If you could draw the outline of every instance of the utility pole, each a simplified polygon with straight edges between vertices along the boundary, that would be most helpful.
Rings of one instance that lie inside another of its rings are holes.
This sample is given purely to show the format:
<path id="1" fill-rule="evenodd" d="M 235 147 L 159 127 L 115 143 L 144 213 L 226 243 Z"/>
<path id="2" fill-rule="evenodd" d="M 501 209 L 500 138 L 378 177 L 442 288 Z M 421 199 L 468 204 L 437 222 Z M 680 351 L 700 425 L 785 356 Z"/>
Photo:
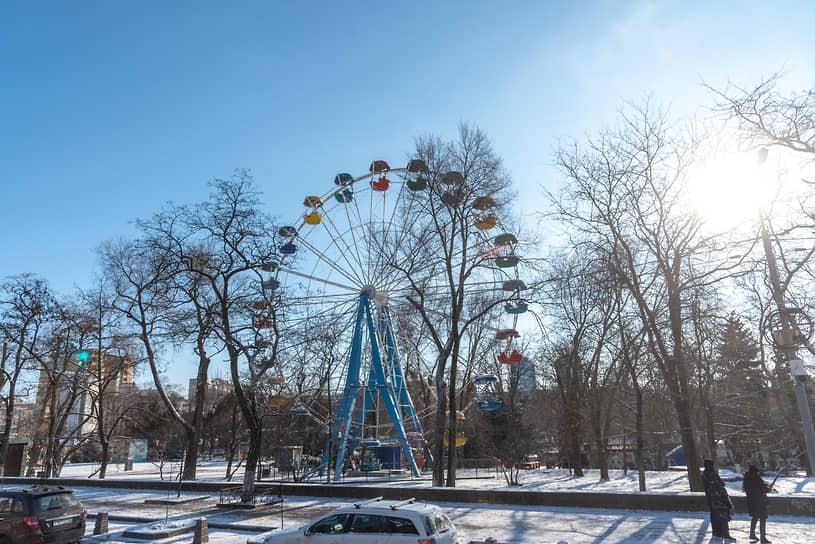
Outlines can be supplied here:
<path id="1" fill-rule="evenodd" d="M 795 324 L 791 318 L 791 309 L 786 307 L 784 295 L 779 278 L 777 265 L 774 255 L 767 226 L 767 217 L 760 211 L 760 225 L 762 241 L 768 268 L 771 289 L 773 298 L 776 305 L 781 326 L 782 344 L 779 350 L 788 364 L 793 380 L 794 391 L 799 412 L 808 455 L 809 467 L 809 475 L 815 474 L 815 430 L 810 409 L 805 386 L 808 379 L 807 373 L 802 360 L 798 357 L 793 332 Z M 760 167 L 765 164 L 768 156 L 768 148 L 764 147 L 758 150 L 758 163 Z M 777 346 L 777 341 L 773 335 L 773 330 L 770 335 Z"/>
<path id="2" fill-rule="evenodd" d="M 815 431 L 805 386 L 808 376 L 802 361 L 798 358 L 793 335 L 793 324 L 790 317 L 790 310 L 786 307 L 777 269 L 777 265 L 772 248 L 766 224 L 766 219 L 762 212 L 760 220 L 761 235 L 767 263 L 772 293 L 778 312 L 782 331 L 782 343 L 779 350 L 789 366 L 793 381 L 796 401 L 800 415 L 808 456 L 810 474 L 815 473 Z"/>

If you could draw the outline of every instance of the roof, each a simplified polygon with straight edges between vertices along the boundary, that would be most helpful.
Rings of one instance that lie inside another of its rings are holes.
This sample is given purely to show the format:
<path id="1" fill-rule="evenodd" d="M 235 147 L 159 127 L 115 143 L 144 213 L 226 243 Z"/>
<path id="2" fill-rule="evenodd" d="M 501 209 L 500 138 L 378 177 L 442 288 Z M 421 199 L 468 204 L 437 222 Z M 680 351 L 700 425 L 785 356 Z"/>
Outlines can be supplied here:
<path id="1" fill-rule="evenodd" d="M 17 494 L 23 494 L 35 496 L 46 495 L 65 492 L 71 492 L 73 491 L 62 486 L 35 486 L 37 485 L 25 488 L 9 488 L 0 490 L 0 495 Z"/>
<path id="2" fill-rule="evenodd" d="M 392 515 L 398 512 L 404 512 L 427 513 L 434 511 L 439 510 L 439 507 L 433 504 L 422 502 L 416 502 L 413 498 L 401 501 L 397 500 L 385 500 L 381 497 L 377 497 L 369 500 L 338 508 L 335 512 L 358 512 L 363 510 L 367 513 L 376 513 L 384 515 Z"/>

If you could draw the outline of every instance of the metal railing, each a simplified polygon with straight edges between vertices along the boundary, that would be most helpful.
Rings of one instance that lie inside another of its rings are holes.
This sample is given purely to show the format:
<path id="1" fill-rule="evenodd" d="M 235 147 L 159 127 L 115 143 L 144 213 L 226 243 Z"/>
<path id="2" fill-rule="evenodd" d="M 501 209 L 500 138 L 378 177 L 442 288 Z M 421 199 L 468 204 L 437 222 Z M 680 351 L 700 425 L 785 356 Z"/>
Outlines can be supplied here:
<path id="1" fill-rule="evenodd" d="M 255 489 L 251 502 L 244 501 L 242 497 L 242 486 L 239 485 L 235 486 L 230 486 L 221 488 L 218 506 L 240 506 L 253 507 L 265 505 L 270 505 L 282 503 L 284 499 L 281 493 L 267 488 Z"/>

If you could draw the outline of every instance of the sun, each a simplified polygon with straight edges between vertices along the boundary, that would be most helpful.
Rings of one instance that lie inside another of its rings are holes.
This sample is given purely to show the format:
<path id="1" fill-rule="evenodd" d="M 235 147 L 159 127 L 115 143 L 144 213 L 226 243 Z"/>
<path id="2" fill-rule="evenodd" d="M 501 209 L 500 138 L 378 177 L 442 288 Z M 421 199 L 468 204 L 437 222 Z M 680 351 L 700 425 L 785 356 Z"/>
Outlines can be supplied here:
<path id="1" fill-rule="evenodd" d="M 712 157 L 701 162 L 689 172 L 687 185 L 691 204 L 697 214 L 705 223 L 706 229 L 712 232 L 721 232 L 738 230 L 746 224 L 756 224 L 760 211 L 765 208 L 772 198 L 772 184 L 766 176 L 765 168 L 757 153 L 733 153 Z"/>

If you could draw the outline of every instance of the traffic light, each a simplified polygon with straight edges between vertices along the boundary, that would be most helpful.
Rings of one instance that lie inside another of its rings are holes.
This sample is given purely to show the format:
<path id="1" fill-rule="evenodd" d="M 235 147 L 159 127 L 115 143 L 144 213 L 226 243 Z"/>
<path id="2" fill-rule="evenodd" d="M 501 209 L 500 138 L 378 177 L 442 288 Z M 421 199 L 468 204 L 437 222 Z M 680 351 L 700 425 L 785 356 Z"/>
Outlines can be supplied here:
<path id="1" fill-rule="evenodd" d="M 80 349 L 74 351 L 72 355 L 72 359 L 80 368 L 84 367 L 84 366 L 89 358 L 89 353 L 84 350 Z"/>

